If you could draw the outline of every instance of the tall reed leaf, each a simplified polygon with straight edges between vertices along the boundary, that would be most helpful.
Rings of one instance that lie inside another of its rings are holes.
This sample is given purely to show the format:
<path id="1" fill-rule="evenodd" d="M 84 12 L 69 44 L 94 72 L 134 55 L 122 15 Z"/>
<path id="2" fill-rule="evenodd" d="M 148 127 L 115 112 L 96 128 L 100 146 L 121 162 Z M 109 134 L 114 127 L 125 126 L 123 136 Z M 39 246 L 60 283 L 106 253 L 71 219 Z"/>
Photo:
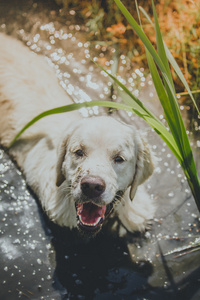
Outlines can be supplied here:
<path id="1" fill-rule="evenodd" d="M 158 53 L 164 64 L 167 71 L 167 76 L 168 80 L 167 81 L 165 77 L 163 78 L 165 85 L 166 90 L 168 96 L 164 99 L 168 103 L 167 107 L 163 102 L 162 100 L 161 104 L 162 104 L 167 121 L 172 133 L 180 148 L 183 156 L 187 156 L 187 151 L 189 151 L 190 147 L 188 148 L 189 141 L 186 132 L 180 112 L 180 111 L 177 100 L 174 86 L 168 61 L 166 54 L 165 49 L 160 30 L 154 4 L 152 0 L 152 4 L 155 24 L 156 39 L 157 43 Z"/>
<path id="2" fill-rule="evenodd" d="M 132 108 L 129 106 L 123 104 L 111 102 L 112 101 L 92 101 L 90 102 L 76 103 L 60 107 L 59 107 L 45 111 L 35 117 L 26 124 L 14 138 L 11 142 L 9 146 L 10 148 L 15 142 L 28 128 L 41 119 L 50 115 L 62 113 L 64 113 L 80 109 L 84 107 L 92 107 L 96 106 L 111 107 L 115 109 L 120 109 L 132 112 Z"/>
<path id="3" fill-rule="evenodd" d="M 156 38 L 158 54 L 151 44 L 149 40 L 141 28 L 125 7 L 120 0 L 114 0 L 118 7 L 140 38 L 145 46 L 150 70 L 156 90 L 165 114 L 166 119 L 177 146 L 181 154 L 181 159 L 179 161 L 187 178 L 189 184 L 197 205 L 200 211 L 200 184 L 197 173 L 196 167 L 193 156 L 189 141 L 182 118 L 180 112 L 171 73 L 169 66 L 166 50 L 161 34 L 153 0 L 152 0 L 152 4 L 154 17 Z M 159 76 L 155 63 L 160 70 L 162 75 L 162 79 Z M 184 77 L 181 73 L 180 69 L 178 69 L 179 77 Z M 170 60 L 174 63 L 172 59 Z M 163 80 L 164 84 L 163 85 L 162 81 Z"/>
<path id="4" fill-rule="evenodd" d="M 191 184 L 190 179 L 192 176 L 197 178 L 196 182 L 197 184 L 197 190 L 200 190 L 200 186 L 197 173 L 196 168 L 189 141 L 181 115 L 177 100 L 174 86 L 169 66 L 165 49 L 159 26 L 155 8 L 153 0 L 152 0 L 152 4 L 154 17 L 156 36 L 157 43 L 158 53 L 162 60 L 166 68 L 168 76 L 168 82 L 165 81 L 165 78 L 163 78 L 168 96 L 169 101 L 172 108 L 173 115 L 174 119 L 173 126 L 168 120 L 168 124 L 176 141 L 182 155 L 183 161 L 181 165 L 185 173 L 185 174 L 189 181 L 189 184 Z M 200 201 L 200 195 L 196 195 L 199 201 Z M 166 114 L 169 111 L 164 110 Z M 195 181 L 192 183 L 195 184 Z"/>

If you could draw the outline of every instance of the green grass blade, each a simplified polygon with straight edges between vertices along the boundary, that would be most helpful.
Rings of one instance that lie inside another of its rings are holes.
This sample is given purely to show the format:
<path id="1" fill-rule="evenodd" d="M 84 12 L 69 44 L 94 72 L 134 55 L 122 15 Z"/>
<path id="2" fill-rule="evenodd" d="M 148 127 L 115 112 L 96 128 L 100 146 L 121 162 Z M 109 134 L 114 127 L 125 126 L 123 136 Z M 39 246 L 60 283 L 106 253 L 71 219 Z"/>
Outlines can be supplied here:
<path id="1" fill-rule="evenodd" d="M 171 73 L 167 57 L 165 50 L 165 49 L 162 37 L 160 30 L 160 29 L 156 12 L 155 7 L 153 0 L 152 0 L 152 4 L 154 19 L 155 25 L 156 41 L 158 43 L 156 43 L 158 51 L 158 54 L 164 65 L 167 73 L 167 76 L 169 80 L 175 91 L 175 90 Z"/>
<path id="2" fill-rule="evenodd" d="M 93 101 L 89 102 L 77 103 L 64 106 L 55 108 L 50 110 L 45 111 L 35 117 L 23 127 L 10 143 L 9 147 L 11 147 L 14 143 L 28 128 L 41 119 L 47 116 L 54 114 L 64 113 L 72 111 L 83 108 L 84 107 L 91 107 L 96 106 L 111 107 L 117 109 L 121 109 L 126 110 L 132 112 L 132 111 L 131 107 L 123 104 L 111 102 L 112 101 Z"/>
<path id="3" fill-rule="evenodd" d="M 146 50 L 146 54 L 149 67 L 153 82 L 159 99 L 163 108 L 166 120 L 172 133 L 173 133 L 178 139 L 179 135 L 177 131 L 176 123 L 174 119 L 174 114 L 173 109 L 169 101 L 167 93 L 163 85 L 162 81 L 160 77 L 157 69 L 151 55 L 149 53 L 147 49 Z"/>
<path id="4" fill-rule="evenodd" d="M 154 27 L 154 24 L 149 16 L 143 8 L 144 7 L 139 6 L 139 9 L 143 14 L 152 26 Z"/>

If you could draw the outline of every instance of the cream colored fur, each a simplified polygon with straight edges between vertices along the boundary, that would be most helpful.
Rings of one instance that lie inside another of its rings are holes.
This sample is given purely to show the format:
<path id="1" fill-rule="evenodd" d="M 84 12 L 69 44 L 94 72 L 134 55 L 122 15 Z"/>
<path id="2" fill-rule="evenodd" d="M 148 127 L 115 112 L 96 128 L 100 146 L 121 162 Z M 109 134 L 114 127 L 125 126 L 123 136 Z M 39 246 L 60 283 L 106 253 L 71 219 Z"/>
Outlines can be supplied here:
<path id="1" fill-rule="evenodd" d="M 106 182 L 106 189 L 102 196 L 102 205 L 110 203 L 119 189 L 126 192 L 115 208 L 115 212 L 128 231 L 144 230 L 148 220 L 153 218 L 155 208 L 152 201 L 141 185 L 137 190 L 138 185 L 144 182 L 153 172 L 152 156 L 147 144 L 132 126 L 128 126 L 110 117 L 102 117 L 82 118 L 78 111 L 45 117 L 27 130 L 9 151 L 23 171 L 28 184 L 37 195 L 43 207 L 50 219 L 62 226 L 67 226 L 72 228 L 77 226 L 75 202 L 80 196 L 80 179 L 87 174 L 94 176 L 100 176 Z M 19 130 L 35 116 L 46 110 L 71 103 L 71 100 L 57 82 L 54 72 L 45 61 L 44 57 L 34 54 L 20 42 L 0 33 L 0 143 L 6 148 Z M 78 159 L 73 155 L 78 148 L 83 148 L 86 154 L 83 159 Z M 126 160 L 118 165 L 113 159 L 119 153 Z"/>

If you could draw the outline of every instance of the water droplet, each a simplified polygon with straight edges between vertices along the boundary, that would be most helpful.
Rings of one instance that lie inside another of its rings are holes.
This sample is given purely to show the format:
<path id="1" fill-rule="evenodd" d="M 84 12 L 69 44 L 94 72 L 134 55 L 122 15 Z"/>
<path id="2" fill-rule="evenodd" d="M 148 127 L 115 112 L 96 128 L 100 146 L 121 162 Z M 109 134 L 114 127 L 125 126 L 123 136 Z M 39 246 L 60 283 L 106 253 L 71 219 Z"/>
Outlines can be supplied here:
<path id="1" fill-rule="evenodd" d="M 37 262 L 40 266 L 42 263 L 41 259 L 38 258 L 37 261 Z"/>
<path id="2" fill-rule="evenodd" d="M 51 244 L 50 243 L 46 245 L 46 249 L 49 249 L 47 250 L 51 249 Z"/>
<path id="3" fill-rule="evenodd" d="M 77 13 L 73 10 L 70 10 L 69 13 L 69 14 L 73 16 Z"/>
<path id="4" fill-rule="evenodd" d="M 86 299 L 85 298 L 85 296 L 81 295 L 77 295 L 77 299 L 82 300 Z"/>
<path id="5" fill-rule="evenodd" d="M 168 195 L 170 197 L 174 197 L 174 192 L 169 192 Z"/>
<path id="6" fill-rule="evenodd" d="M 76 285 L 82 285 L 84 283 L 80 280 L 79 279 L 75 280 Z"/>
<path id="7" fill-rule="evenodd" d="M 197 215 L 193 213 L 192 216 L 193 218 L 197 218 L 198 216 Z"/>
<path id="8" fill-rule="evenodd" d="M 156 167 L 155 170 L 156 173 L 159 174 L 161 173 L 161 168 L 160 167 Z"/>
<path id="9" fill-rule="evenodd" d="M 20 240 L 19 239 L 15 239 L 13 242 L 14 245 L 18 245 L 21 244 Z"/>
<path id="10" fill-rule="evenodd" d="M 166 288 L 168 288 L 169 284 L 168 282 L 164 282 L 164 283 L 163 287 Z"/>

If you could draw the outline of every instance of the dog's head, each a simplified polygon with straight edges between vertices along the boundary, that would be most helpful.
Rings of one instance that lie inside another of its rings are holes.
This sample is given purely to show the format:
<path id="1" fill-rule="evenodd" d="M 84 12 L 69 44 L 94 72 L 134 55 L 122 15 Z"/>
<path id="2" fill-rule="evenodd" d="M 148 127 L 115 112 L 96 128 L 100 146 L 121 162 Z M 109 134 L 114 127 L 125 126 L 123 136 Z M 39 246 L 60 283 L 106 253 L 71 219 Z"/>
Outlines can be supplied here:
<path id="1" fill-rule="evenodd" d="M 70 189 L 70 196 L 74 202 L 74 206 L 76 211 L 77 225 L 79 229 L 92 235 L 96 234 L 101 228 L 105 220 L 110 214 L 115 204 L 120 201 L 125 191 L 130 187 L 130 198 L 133 199 L 138 185 L 144 182 L 153 173 L 153 165 L 149 148 L 142 138 L 137 134 L 133 127 L 121 123 L 110 117 L 92 117 L 94 118 L 83 119 L 71 126 L 70 132 L 64 140 L 59 150 L 57 168 L 57 186 L 65 186 L 65 190 Z"/>

